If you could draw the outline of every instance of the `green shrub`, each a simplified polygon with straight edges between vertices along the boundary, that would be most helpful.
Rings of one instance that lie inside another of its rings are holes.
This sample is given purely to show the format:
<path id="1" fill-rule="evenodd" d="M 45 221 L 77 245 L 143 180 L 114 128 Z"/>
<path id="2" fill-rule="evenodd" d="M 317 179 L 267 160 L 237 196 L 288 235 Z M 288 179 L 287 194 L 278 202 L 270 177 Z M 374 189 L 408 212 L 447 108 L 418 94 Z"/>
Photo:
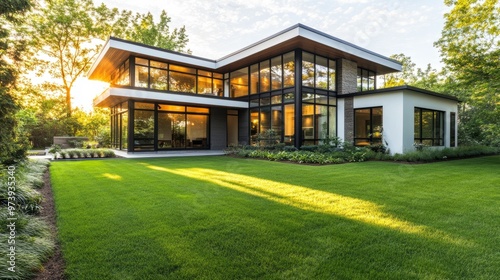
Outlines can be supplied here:
<path id="1" fill-rule="evenodd" d="M 284 150 L 282 151 L 291 152 L 299 150 L 294 146 L 286 146 L 282 149 Z"/>
<path id="2" fill-rule="evenodd" d="M 31 215 L 20 214 L 16 216 L 16 272 L 11 274 L 13 279 L 28 279 L 32 278 L 42 265 L 45 260 L 53 253 L 54 245 L 47 224 L 42 220 Z M 0 242 L 7 245 L 9 234 L 7 224 L 7 212 L 3 210 L 0 214 Z M 8 270 L 9 265 L 7 261 L 7 254 L 2 254 L 0 265 L 0 269 L 7 277 L 10 273 Z"/>

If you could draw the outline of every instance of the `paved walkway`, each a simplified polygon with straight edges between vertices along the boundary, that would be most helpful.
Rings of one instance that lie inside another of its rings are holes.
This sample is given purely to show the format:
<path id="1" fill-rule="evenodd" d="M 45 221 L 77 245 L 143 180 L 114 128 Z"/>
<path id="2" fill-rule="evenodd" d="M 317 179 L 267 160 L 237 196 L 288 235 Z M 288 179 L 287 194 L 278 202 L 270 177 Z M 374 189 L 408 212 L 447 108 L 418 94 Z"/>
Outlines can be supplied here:
<path id="1" fill-rule="evenodd" d="M 172 157 L 178 157 L 201 156 L 209 156 L 224 155 L 224 150 L 193 150 L 173 151 L 169 151 L 147 152 L 137 152 L 129 153 L 122 151 L 114 150 L 115 154 L 120 157 L 127 158 L 149 158 Z"/>
<path id="2" fill-rule="evenodd" d="M 140 152 L 128 153 L 124 151 L 113 150 L 118 157 L 127 158 L 151 158 L 174 157 L 178 157 L 201 156 L 211 156 L 224 155 L 224 150 L 194 150 L 172 151 L 145 152 Z M 29 158 L 42 159 L 52 159 L 52 155 L 47 153 L 46 155 L 29 156 Z"/>

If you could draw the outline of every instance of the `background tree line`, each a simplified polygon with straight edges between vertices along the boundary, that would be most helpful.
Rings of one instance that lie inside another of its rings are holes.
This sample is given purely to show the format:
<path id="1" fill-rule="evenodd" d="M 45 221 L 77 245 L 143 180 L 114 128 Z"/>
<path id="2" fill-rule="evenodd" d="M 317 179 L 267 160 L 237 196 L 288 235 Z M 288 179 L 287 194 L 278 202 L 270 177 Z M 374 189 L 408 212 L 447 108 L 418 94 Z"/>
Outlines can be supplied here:
<path id="1" fill-rule="evenodd" d="M 3 0 L 0 4 L 0 159 L 3 163 L 24 157 L 27 147 L 43 148 L 51 145 L 53 136 L 64 135 L 89 136 L 93 140 L 109 144 L 109 113 L 107 109 L 95 109 L 90 114 L 72 106 L 71 97 L 76 80 L 84 76 L 106 39 L 113 36 L 171 50 L 190 53 L 187 49 L 188 36 L 184 27 L 171 29 L 169 25 L 171 20 L 163 10 L 158 21 L 151 13 L 143 14 L 108 7 L 103 4 L 97 6 L 90 0 Z M 416 68 L 410 57 L 400 54 L 392 57 L 403 62 L 403 73 L 385 75 L 385 87 L 407 84 L 456 96 L 462 101 L 459 114 L 460 118 L 459 144 L 479 143 L 500 146 L 500 112 L 498 94 L 500 87 L 500 48 L 499 44 L 500 9 L 498 0 L 444 0 L 451 10 L 444 15 L 445 23 L 441 37 L 435 44 L 442 56 L 444 68 L 438 72 L 429 65 L 424 69 Z M 36 82 L 34 76 L 40 77 L 44 82 Z"/>
<path id="2" fill-rule="evenodd" d="M 1 119 L 2 125 L 1 154 L 2 162 L 16 158 L 23 158 L 27 148 L 45 148 L 52 144 L 53 136 L 68 135 L 86 136 L 105 145 L 109 142 L 109 110 L 95 107 L 93 112 L 86 112 L 72 105 L 72 93 L 76 81 L 85 75 L 107 38 L 112 36 L 182 52 L 190 52 L 186 47 L 188 40 L 185 28 L 170 28 L 170 17 L 162 10 L 159 20 L 155 20 L 151 13 L 141 14 L 115 8 L 109 8 L 103 4 L 97 6 L 90 0 L 4 0 L 0 5 L 0 33 L 1 61 L 0 65 L 1 87 Z"/>
<path id="3" fill-rule="evenodd" d="M 450 11 L 444 15 L 445 23 L 440 39 L 434 44 L 439 50 L 445 67 L 440 71 L 435 70 L 428 64 L 426 69 L 416 68 L 410 57 L 400 54 L 391 57 L 403 63 L 403 73 L 386 75 L 385 80 L 386 87 L 406 84 L 430 90 L 455 96 L 461 100 L 459 111 L 459 145 L 478 144 L 500 146 L 500 5 L 498 0 L 444 0 L 445 4 L 450 7 Z"/>

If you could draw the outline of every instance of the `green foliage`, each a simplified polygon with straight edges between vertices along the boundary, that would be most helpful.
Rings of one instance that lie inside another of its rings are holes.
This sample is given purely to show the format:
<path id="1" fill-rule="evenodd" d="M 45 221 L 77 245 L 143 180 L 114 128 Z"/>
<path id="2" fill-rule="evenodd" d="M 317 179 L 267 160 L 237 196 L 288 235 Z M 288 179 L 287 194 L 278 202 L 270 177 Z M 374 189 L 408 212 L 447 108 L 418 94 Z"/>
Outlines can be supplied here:
<path id="1" fill-rule="evenodd" d="M 13 0 L 4 0 L 0 6 L 0 121 L 2 128 L 0 134 L 0 164 L 12 164 L 24 159 L 29 145 L 25 136 L 18 128 L 18 123 L 15 117 L 16 113 L 19 109 L 12 95 L 12 90 L 16 82 L 18 73 L 12 63 L 15 62 L 16 64 L 20 62 L 20 54 L 23 50 L 21 42 L 17 42 L 11 39 L 10 35 L 13 23 L 17 23 L 21 22 L 21 17 L 31 6 L 31 2 L 26 0 L 15 1 Z"/>
<path id="2" fill-rule="evenodd" d="M 101 42 L 111 36 L 117 36 L 147 44 L 177 51 L 183 51 L 188 41 L 184 27 L 170 31 L 169 25 L 170 19 L 164 10 L 161 15 L 159 23 L 155 23 L 151 13 L 133 15 L 130 11 L 114 9 L 110 9 L 103 4 L 95 6 L 92 0 L 44 0 L 28 16 L 28 24 L 17 27 L 18 33 L 23 35 L 29 43 L 30 62 L 25 64 L 27 70 L 33 70 L 39 75 L 47 74 L 58 81 L 52 82 L 47 82 L 46 88 L 60 96 L 64 96 L 65 113 L 68 118 L 72 115 L 71 95 L 75 82 L 84 75 L 98 54 L 101 46 L 95 42 Z M 96 127 L 89 127 L 91 131 Z"/>
<path id="3" fill-rule="evenodd" d="M 18 214 L 16 222 L 16 273 L 11 273 L 7 270 L 9 266 L 7 252 L 0 257 L 0 269 L 6 279 L 31 279 L 35 276 L 37 271 L 41 268 L 44 261 L 53 253 L 54 245 L 48 226 L 42 219 L 26 214 Z M 0 242 L 7 245 L 9 234 L 7 231 L 7 211 L 0 212 Z"/>
<path id="4" fill-rule="evenodd" d="M 179 29 L 175 28 L 171 32 L 169 24 L 171 22 L 171 18 L 167 16 L 166 10 L 162 10 L 160 17 L 159 22 L 155 22 L 153 15 L 149 12 L 146 14 L 141 14 L 137 13 L 130 21 L 123 33 L 116 33 L 124 39 L 143 43 L 147 45 L 154 46 L 179 52 L 191 52 L 185 50 L 188 41 L 188 37 L 184 26 Z"/>
<path id="5" fill-rule="evenodd" d="M 0 257 L 0 267 L 2 278 L 15 279 L 30 279 L 41 267 L 44 260 L 53 252 L 54 246 L 48 227 L 44 221 L 34 215 L 39 214 L 42 195 L 35 189 L 43 187 L 43 175 L 49 165 L 49 161 L 45 160 L 30 160 L 17 165 L 15 170 L 16 186 L 14 198 L 16 203 L 15 222 L 16 272 L 11 274 L 7 269 L 9 264 L 7 260 L 8 257 L 7 252 Z M 11 221 L 7 220 L 9 211 L 6 210 L 8 198 L 7 185 L 3 171 L 0 175 L 0 243 L 7 244 L 11 232 L 7 226 Z"/>
<path id="6" fill-rule="evenodd" d="M 396 161 L 415 162 L 430 162 L 446 160 L 453 159 L 461 159 L 471 157 L 500 154 L 500 148 L 498 148 L 487 146 L 479 146 L 463 146 L 455 148 L 434 149 L 431 147 L 420 146 L 416 151 L 403 154 L 396 154 L 392 156 L 392 160 Z M 388 156 L 387 160 L 391 159 Z"/>
<path id="7" fill-rule="evenodd" d="M 68 279 L 115 279 L 118 273 L 132 279 L 192 279 L 201 278 L 216 279 L 496 279 L 500 272 L 498 251 L 500 240 L 497 228 L 500 191 L 498 187 L 500 156 L 417 165 L 386 162 L 367 162 L 352 164 L 313 166 L 224 157 L 132 159 L 97 161 L 52 162 L 51 176 L 58 213 L 59 236 L 66 263 L 66 271 Z"/>
<path id="8" fill-rule="evenodd" d="M 446 0 L 445 4 L 451 8 L 450 12 L 445 14 L 445 25 L 441 33 L 441 37 L 435 44 L 439 49 L 447 71 L 454 77 L 452 92 L 463 101 L 459 115 L 462 128 L 459 134 L 460 141 L 469 143 L 475 141 L 489 145 L 499 145 L 498 137 L 500 130 L 498 123 L 500 119 L 500 27 L 500 5 L 498 0 L 470 1 L 458 1 Z"/>

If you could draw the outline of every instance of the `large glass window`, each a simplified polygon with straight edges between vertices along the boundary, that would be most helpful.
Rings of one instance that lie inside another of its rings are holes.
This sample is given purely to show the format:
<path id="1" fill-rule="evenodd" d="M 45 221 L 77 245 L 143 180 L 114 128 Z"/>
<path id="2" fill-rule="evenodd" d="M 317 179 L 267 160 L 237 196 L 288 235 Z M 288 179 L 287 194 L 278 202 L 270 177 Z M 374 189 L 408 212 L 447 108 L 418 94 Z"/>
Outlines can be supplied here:
<path id="1" fill-rule="evenodd" d="M 259 64 L 260 68 L 260 85 L 259 83 L 260 88 L 260 92 L 266 92 L 270 90 L 270 68 L 269 61 L 265 60 L 267 61 L 264 61 Z"/>
<path id="2" fill-rule="evenodd" d="M 314 55 L 309 53 L 303 52 L 302 55 L 302 84 L 303 86 L 314 87 L 315 68 L 314 65 Z"/>
<path id="3" fill-rule="evenodd" d="M 135 70 L 135 86 L 138 87 L 148 88 L 149 86 L 149 68 L 146 66 L 136 65 Z"/>
<path id="4" fill-rule="evenodd" d="M 158 109 L 158 149 L 167 149 L 171 148 L 175 149 L 194 148 L 208 148 L 208 136 L 209 108 L 189 107 L 164 104 L 159 104 Z"/>
<path id="5" fill-rule="evenodd" d="M 294 52 L 289 52 L 291 53 L 284 54 L 283 57 L 283 71 L 284 75 L 283 80 L 283 87 L 293 87 L 295 83 L 295 65 Z"/>
<path id="6" fill-rule="evenodd" d="M 168 78 L 167 80 L 168 75 L 168 71 L 163 69 L 152 68 L 150 69 L 151 83 L 151 88 L 161 90 L 167 90 L 168 88 Z"/>
<path id="7" fill-rule="evenodd" d="M 196 85 L 196 76 L 191 74 L 176 72 L 170 71 L 169 74 L 169 89 L 172 91 L 195 93 Z"/>
<path id="8" fill-rule="evenodd" d="M 129 59 L 128 59 L 124 61 L 112 75 L 111 78 L 112 84 L 115 85 L 130 86 L 130 80 Z"/>
<path id="9" fill-rule="evenodd" d="M 429 146 L 444 146 L 444 112 L 427 109 L 419 108 L 415 108 L 414 113 L 414 136 L 415 143 L 423 144 Z"/>
<path id="10" fill-rule="evenodd" d="M 328 83 L 328 61 L 325 57 L 316 56 L 315 81 L 315 87 L 321 89 L 327 89 Z"/>
<path id="11" fill-rule="evenodd" d="M 456 145 L 456 113 L 454 112 L 450 112 L 450 147 L 455 147 Z"/>
<path id="12" fill-rule="evenodd" d="M 354 121 L 355 128 L 355 132 L 354 139 L 355 145 L 360 146 L 364 146 L 374 144 L 382 144 L 383 120 L 383 107 L 372 107 L 374 108 L 355 109 L 354 111 L 355 123 Z"/>
<path id="13" fill-rule="evenodd" d="M 129 111 L 122 113 L 119 115 L 121 118 L 121 147 L 118 148 L 125 150 L 128 148 L 128 117 Z"/>
<path id="14" fill-rule="evenodd" d="M 193 68 L 170 64 L 163 62 L 139 58 L 135 58 L 135 78 L 134 76 L 135 87 L 149 88 L 159 90 L 167 90 L 175 92 L 206 94 L 219 96 L 223 96 L 223 89 L 222 74 Z M 128 70 L 120 70 L 119 74 L 114 74 L 113 79 L 116 80 L 115 84 L 126 85 L 131 84 L 124 78 L 128 76 Z M 128 67 L 128 63 L 122 68 Z"/>
<path id="15" fill-rule="evenodd" d="M 259 132 L 259 109 L 257 108 L 253 108 L 255 109 L 251 109 L 250 114 L 250 137 L 251 145 L 255 145 L 257 141 L 257 136 Z"/>
<path id="16" fill-rule="evenodd" d="M 212 94 L 213 90 L 212 89 L 212 78 L 210 77 L 206 77 L 198 76 L 198 80 L 197 91 L 198 94 Z"/>
<path id="17" fill-rule="evenodd" d="M 246 67 L 233 72 L 231 72 L 230 77 L 231 97 L 239 97 L 248 95 L 248 67 Z"/>
<path id="18" fill-rule="evenodd" d="M 279 106 L 275 106 L 271 107 L 271 129 L 273 129 L 277 135 L 281 136 L 282 135 L 283 125 L 283 116 L 282 107 L 281 105 Z"/>
<path id="19" fill-rule="evenodd" d="M 376 86 L 375 81 L 375 72 L 367 70 L 362 68 L 358 68 L 357 71 L 357 90 L 359 91 L 363 91 L 374 90 Z"/>
<path id="20" fill-rule="evenodd" d="M 328 59 L 324 57 L 316 55 L 306 52 L 302 52 L 302 82 L 303 86 L 312 87 L 319 89 L 335 91 L 336 89 L 336 67 L 335 60 Z"/>
<path id="21" fill-rule="evenodd" d="M 336 89 L 336 62 L 333 60 L 329 60 L 328 77 L 328 89 L 332 91 L 335 91 Z"/>
<path id="22" fill-rule="evenodd" d="M 134 150 L 154 150 L 154 111 L 144 110 L 134 110 Z"/>
<path id="23" fill-rule="evenodd" d="M 254 94 L 259 93 L 259 71 L 258 64 L 255 64 L 250 66 L 250 94 Z"/>
<path id="24" fill-rule="evenodd" d="M 284 122 L 284 143 L 288 145 L 293 145 L 294 143 L 295 131 L 295 105 L 293 104 L 288 104 L 284 106 L 285 113 Z"/>
<path id="25" fill-rule="evenodd" d="M 207 138 L 208 116 L 206 115 L 200 115 L 188 114 L 187 117 L 186 127 L 186 131 L 187 143 L 188 147 L 199 148 L 206 148 L 208 144 Z"/>
<path id="26" fill-rule="evenodd" d="M 282 87 L 282 65 L 281 56 L 279 56 L 272 59 L 271 60 L 271 83 L 272 87 L 271 88 L 272 90 L 281 89 Z"/>

